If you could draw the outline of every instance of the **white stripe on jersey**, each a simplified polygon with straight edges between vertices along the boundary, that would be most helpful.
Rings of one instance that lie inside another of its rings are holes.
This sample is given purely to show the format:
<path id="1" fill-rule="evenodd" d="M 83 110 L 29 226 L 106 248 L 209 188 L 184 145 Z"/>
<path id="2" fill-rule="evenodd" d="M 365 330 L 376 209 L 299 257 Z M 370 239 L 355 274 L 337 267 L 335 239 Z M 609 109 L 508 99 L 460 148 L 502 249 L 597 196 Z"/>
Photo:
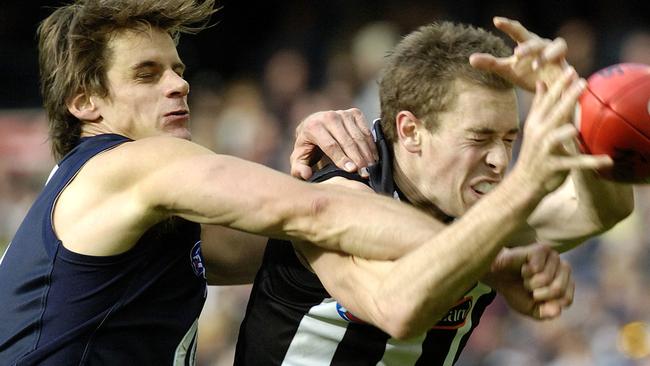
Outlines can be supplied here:
<path id="1" fill-rule="evenodd" d="M 345 335 L 349 322 L 341 318 L 336 309 L 337 301 L 331 298 L 326 298 L 321 303 L 310 308 L 309 312 L 304 315 L 293 338 L 281 365 L 286 366 L 325 365 L 330 364 L 340 343 Z M 387 341 L 383 358 L 376 364 L 380 366 L 404 366 L 415 365 L 422 353 L 422 347 L 426 338 L 426 332 L 421 335 L 404 341 L 391 338 Z M 478 299 L 491 292 L 491 288 L 479 282 L 475 287 L 470 290 L 465 296 L 473 299 L 464 325 L 456 330 L 455 336 L 450 346 L 443 366 L 452 366 L 455 357 L 459 350 L 461 340 L 472 328 L 472 317 Z"/>
<path id="2" fill-rule="evenodd" d="M 0 265 L 1 265 L 5 256 L 8 251 L 9 247 L 11 244 L 11 242 L 10 242 L 5 249 L 5 250 L 1 258 L 0 259 Z"/>
<path id="3" fill-rule="evenodd" d="M 196 355 L 198 323 L 199 319 L 197 318 L 194 322 L 177 347 L 174 354 L 173 366 L 181 366 L 196 365 Z"/>
<path id="4" fill-rule="evenodd" d="M 422 346 L 427 334 L 423 332 L 420 336 L 401 341 L 391 337 L 387 342 L 385 352 L 382 359 L 378 362 L 377 366 L 414 365 L 422 354 Z"/>
<path id="5" fill-rule="evenodd" d="M 47 185 L 47 184 L 58 169 L 59 167 L 60 166 L 56 165 L 55 166 L 52 170 L 47 179 L 45 185 Z"/>
<path id="6" fill-rule="evenodd" d="M 415 365 L 422 352 L 422 346 L 426 337 L 426 333 L 418 337 L 415 337 L 404 341 L 400 341 L 393 338 L 389 339 L 386 346 L 386 350 L 381 361 L 377 364 L 378 366 Z M 449 351 L 445 359 L 444 366 L 448 366 L 452 365 L 459 348 L 460 342 L 465 334 L 472 329 L 472 317 L 477 300 L 482 296 L 491 293 L 491 288 L 479 282 L 474 288 L 463 296 L 473 298 L 472 304 L 464 325 L 456 331 L 456 334 L 450 346 Z"/>
<path id="7" fill-rule="evenodd" d="M 303 317 L 282 362 L 281 366 L 316 365 L 322 365 L 330 363 L 336 351 L 338 344 L 343 338 L 347 329 L 348 322 L 342 319 L 338 314 L 336 308 L 336 301 L 331 298 L 326 298 L 319 304 L 312 307 L 307 314 Z"/>
<path id="8" fill-rule="evenodd" d="M 458 351 L 459 345 L 461 340 L 466 333 L 471 330 L 472 326 L 472 317 L 473 311 L 478 299 L 482 296 L 491 292 L 491 288 L 479 282 L 470 292 L 470 296 L 471 296 L 475 299 L 472 304 L 472 308 L 465 324 L 459 329 L 458 329 L 455 337 L 451 345 L 443 366 L 449 366 L 453 365 L 455 357 Z"/>

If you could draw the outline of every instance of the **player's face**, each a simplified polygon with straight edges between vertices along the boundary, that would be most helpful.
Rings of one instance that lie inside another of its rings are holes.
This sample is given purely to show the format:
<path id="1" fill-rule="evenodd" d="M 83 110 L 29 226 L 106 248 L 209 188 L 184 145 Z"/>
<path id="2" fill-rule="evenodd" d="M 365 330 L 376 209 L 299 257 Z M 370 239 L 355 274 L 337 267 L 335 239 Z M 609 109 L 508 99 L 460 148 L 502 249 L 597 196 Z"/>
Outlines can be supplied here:
<path id="1" fill-rule="evenodd" d="M 439 114 L 438 128 L 431 132 L 427 131 L 423 137 L 422 162 L 429 167 L 421 170 L 428 185 L 420 188 L 430 191 L 424 194 L 444 212 L 451 216 L 457 217 L 461 215 L 502 180 L 512 158 L 512 148 L 518 132 L 518 116 L 516 98 L 514 90 L 499 91 L 464 82 L 456 82 L 455 86 L 458 96 L 455 104 L 447 111 Z"/>
<path id="2" fill-rule="evenodd" d="M 187 103 L 187 96 L 189 92 L 189 85 L 183 78 L 184 66 L 179 57 L 174 42 L 168 34 L 155 28 L 138 31 L 126 31 L 118 33 L 109 43 L 109 58 L 107 74 L 109 94 L 108 98 L 98 98 L 96 103 L 102 118 L 102 122 L 110 126 L 112 131 L 134 139 L 162 135 L 166 135 L 188 139 L 191 137 L 189 129 L 189 109 Z"/>

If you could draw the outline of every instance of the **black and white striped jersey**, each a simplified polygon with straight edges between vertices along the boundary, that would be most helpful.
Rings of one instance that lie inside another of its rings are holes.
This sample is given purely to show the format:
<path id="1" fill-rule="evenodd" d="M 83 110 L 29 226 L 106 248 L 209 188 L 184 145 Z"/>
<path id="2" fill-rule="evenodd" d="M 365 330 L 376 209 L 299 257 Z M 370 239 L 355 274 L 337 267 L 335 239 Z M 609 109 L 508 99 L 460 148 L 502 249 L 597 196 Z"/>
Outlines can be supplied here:
<path id="1" fill-rule="evenodd" d="M 257 276 L 250 298 L 245 318 L 241 326 L 235 357 L 235 365 L 390 365 L 398 366 L 419 365 L 453 365 L 457 359 L 484 310 L 496 294 L 488 287 L 479 283 L 472 289 L 449 311 L 447 315 L 426 333 L 405 341 L 396 340 L 377 328 L 359 321 L 326 292 L 315 275 L 304 268 L 298 259 L 290 242 L 271 240 L 268 244 L 263 266 Z"/>
<path id="2" fill-rule="evenodd" d="M 425 334 L 403 341 L 393 339 L 383 331 L 358 319 L 328 294 L 315 274 L 306 269 L 300 262 L 290 242 L 271 239 L 268 243 L 262 266 L 256 277 L 244 320 L 241 326 L 235 357 L 235 365 L 391 365 L 399 366 L 418 365 L 450 365 L 454 364 L 485 309 L 495 297 L 495 292 L 486 285 L 478 283 L 434 326 Z M 389 154 L 379 130 L 376 126 L 375 130 L 381 162 L 372 168 L 370 181 L 366 181 L 342 171 L 329 168 L 317 173 L 314 180 L 322 181 L 338 175 L 364 182 L 380 193 L 391 194 L 398 199 L 403 197 L 393 184 Z"/>

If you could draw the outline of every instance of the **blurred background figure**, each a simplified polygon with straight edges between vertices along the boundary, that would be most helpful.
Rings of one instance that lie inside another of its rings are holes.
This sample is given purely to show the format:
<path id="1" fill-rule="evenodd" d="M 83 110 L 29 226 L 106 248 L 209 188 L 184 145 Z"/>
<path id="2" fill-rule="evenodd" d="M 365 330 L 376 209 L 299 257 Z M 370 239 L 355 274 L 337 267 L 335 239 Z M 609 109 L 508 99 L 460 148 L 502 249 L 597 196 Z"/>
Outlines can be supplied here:
<path id="1" fill-rule="evenodd" d="M 548 2 L 532 2 L 484 0 L 378 0 L 342 1 L 292 0 L 256 3 L 223 0 L 223 9 L 214 16 L 218 24 L 195 37 L 182 38 L 178 49 L 188 68 L 186 76 L 191 85 L 190 101 L 194 140 L 217 152 L 231 154 L 287 172 L 295 125 L 308 115 L 318 110 L 361 108 L 369 122 L 378 115 L 377 79 L 386 53 L 405 34 L 426 23 L 440 19 L 468 22 L 492 30 L 491 16 L 500 15 L 514 17 L 545 38 L 564 37 L 569 45 L 568 59 L 584 77 L 605 66 L 619 62 L 650 63 L 650 2 L 641 0 L 584 2 L 567 0 L 549 10 Z M 572 264 L 577 284 L 575 304 L 557 320 L 539 324 L 508 311 L 499 297 L 489 308 L 457 364 L 461 366 L 544 366 L 650 366 L 650 185 L 635 187 L 636 208 L 634 214 L 608 233 L 564 255 Z M 50 12 L 43 7 L 60 4 L 56 1 L 24 2 L 5 0 L 0 15 L 0 174 L 0 254 L 12 236 L 54 164 L 49 152 L 46 120 L 40 105 L 36 48 L 34 36 L 38 22 Z M 249 286 L 211 287 L 199 329 L 199 365 L 219 366 L 231 364 L 238 328 L 248 300 Z M 519 92 L 521 119 L 527 114 L 530 94 Z"/>
<path id="2" fill-rule="evenodd" d="M 643 30 L 637 30 L 630 33 L 625 36 L 622 43 L 620 58 L 621 62 L 626 62 L 650 64 L 650 29 Z"/>
<path id="3" fill-rule="evenodd" d="M 359 86 L 353 105 L 361 110 L 367 118 L 369 123 L 380 115 L 380 105 L 378 97 L 379 93 L 379 81 L 381 77 L 380 73 L 387 53 L 396 45 L 399 40 L 400 34 L 398 29 L 393 23 L 385 22 L 378 22 L 370 23 L 359 30 L 355 35 L 352 41 L 351 52 L 358 80 Z"/>

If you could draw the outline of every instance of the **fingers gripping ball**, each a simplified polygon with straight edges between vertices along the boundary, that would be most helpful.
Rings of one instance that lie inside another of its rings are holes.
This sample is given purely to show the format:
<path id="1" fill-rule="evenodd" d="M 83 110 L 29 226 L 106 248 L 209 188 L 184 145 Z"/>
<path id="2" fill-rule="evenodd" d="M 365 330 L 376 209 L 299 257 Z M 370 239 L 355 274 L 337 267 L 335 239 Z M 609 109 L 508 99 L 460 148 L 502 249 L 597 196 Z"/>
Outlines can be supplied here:
<path id="1" fill-rule="evenodd" d="M 591 154 L 608 154 L 614 161 L 614 167 L 600 171 L 601 175 L 615 181 L 634 183 L 650 183 L 650 65 L 626 63 L 609 66 L 592 75 L 588 80 L 588 87 L 580 97 L 577 122 L 583 144 L 584 151 Z"/>

